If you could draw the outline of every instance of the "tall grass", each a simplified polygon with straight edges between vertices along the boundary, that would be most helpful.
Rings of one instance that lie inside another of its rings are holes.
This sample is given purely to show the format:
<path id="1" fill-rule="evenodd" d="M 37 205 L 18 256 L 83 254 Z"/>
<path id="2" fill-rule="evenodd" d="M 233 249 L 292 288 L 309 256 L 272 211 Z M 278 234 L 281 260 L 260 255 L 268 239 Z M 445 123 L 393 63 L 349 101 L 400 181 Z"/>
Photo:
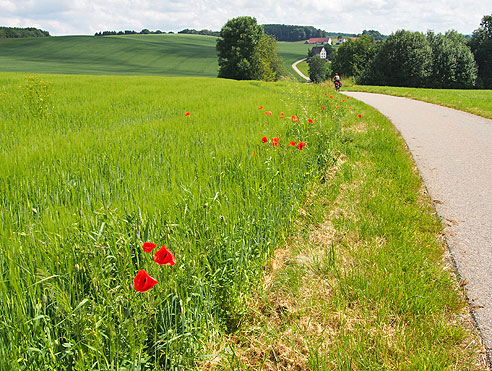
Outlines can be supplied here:
<path id="1" fill-rule="evenodd" d="M 274 84 L 195 78 L 118 77 L 0 74 L 0 271 L 0 369 L 171 369 L 195 367 L 204 347 L 238 326 L 249 289 L 258 283 L 265 260 L 275 245 L 280 228 L 288 224 L 308 183 L 331 157 L 331 142 L 337 138 L 344 111 L 334 108 L 317 87 L 284 83 Z M 166 245 L 175 255 L 178 263 L 171 268 L 157 266 L 140 247 L 145 240 Z M 144 294 L 133 291 L 132 280 L 139 269 L 146 269 L 160 284 Z M 261 141 L 262 136 L 281 138 L 279 147 Z M 287 145 L 290 140 L 308 143 L 302 151 Z M 293 124 L 290 115 L 299 116 L 299 122 Z"/>

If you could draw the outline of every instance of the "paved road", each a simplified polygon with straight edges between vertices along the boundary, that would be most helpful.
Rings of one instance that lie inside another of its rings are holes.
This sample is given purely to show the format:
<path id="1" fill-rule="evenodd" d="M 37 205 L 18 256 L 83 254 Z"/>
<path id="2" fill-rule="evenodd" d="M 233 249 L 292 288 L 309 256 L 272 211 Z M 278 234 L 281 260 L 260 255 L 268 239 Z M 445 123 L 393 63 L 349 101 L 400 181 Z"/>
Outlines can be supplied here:
<path id="1" fill-rule="evenodd" d="M 310 81 L 309 77 L 305 76 L 297 67 L 297 63 L 298 64 L 306 60 L 307 59 L 302 59 L 292 64 L 292 67 L 295 71 L 297 73 L 303 78 L 307 81 L 305 82 L 310 82 Z"/>
<path id="2" fill-rule="evenodd" d="M 372 106 L 389 118 L 401 134 L 410 149 L 445 228 L 448 245 L 460 275 L 469 284 L 465 286 L 470 305 L 487 351 L 489 365 L 492 369 L 492 120 L 483 118 L 459 111 L 408 99 L 371 93 L 348 92 L 347 94 Z"/>

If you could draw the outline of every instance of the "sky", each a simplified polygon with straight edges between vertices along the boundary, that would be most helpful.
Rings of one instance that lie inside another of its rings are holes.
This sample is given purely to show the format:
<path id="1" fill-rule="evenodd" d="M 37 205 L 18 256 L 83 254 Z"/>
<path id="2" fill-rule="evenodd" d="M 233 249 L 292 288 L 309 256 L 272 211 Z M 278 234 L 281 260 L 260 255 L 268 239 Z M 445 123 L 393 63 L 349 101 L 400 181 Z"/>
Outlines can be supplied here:
<path id="1" fill-rule="evenodd" d="M 152 31 L 159 30 L 176 32 L 186 28 L 219 30 L 228 20 L 238 16 L 251 16 L 256 18 L 259 24 L 277 23 L 282 24 L 313 26 L 329 32 L 352 33 L 360 33 L 364 30 L 376 30 L 386 35 L 401 29 L 424 32 L 431 30 L 437 33 L 443 33 L 452 29 L 464 34 L 470 34 L 478 27 L 483 16 L 492 14 L 492 0 L 359 0 L 355 1 L 325 0 L 146 0 L 0 0 L 0 26 L 19 27 L 35 27 L 47 31 L 53 36 L 70 35 L 91 35 L 100 31 L 141 30 L 146 28 Z"/>

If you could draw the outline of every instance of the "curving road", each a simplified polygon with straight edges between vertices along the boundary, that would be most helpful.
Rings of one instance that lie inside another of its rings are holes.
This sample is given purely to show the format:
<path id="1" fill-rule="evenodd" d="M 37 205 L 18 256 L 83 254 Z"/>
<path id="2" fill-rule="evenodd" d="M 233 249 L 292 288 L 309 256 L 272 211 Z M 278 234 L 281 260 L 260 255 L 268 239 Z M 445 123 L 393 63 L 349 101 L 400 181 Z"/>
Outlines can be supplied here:
<path id="1" fill-rule="evenodd" d="M 292 64 L 292 67 L 298 75 L 299 74 L 304 80 L 305 78 L 306 82 L 311 82 L 310 78 L 306 76 L 297 68 L 297 64 L 298 64 L 306 60 L 306 58 L 299 60 Z"/>
<path id="2" fill-rule="evenodd" d="M 466 291 L 473 315 L 486 348 L 489 365 L 492 367 L 492 120 L 487 119 L 459 111 L 409 99 L 384 95 L 358 92 L 345 92 L 345 93 L 374 107 L 391 120 L 406 142 L 413 156 L 445 229 L 447 242 L 459 274 L 466 284 Z"/>

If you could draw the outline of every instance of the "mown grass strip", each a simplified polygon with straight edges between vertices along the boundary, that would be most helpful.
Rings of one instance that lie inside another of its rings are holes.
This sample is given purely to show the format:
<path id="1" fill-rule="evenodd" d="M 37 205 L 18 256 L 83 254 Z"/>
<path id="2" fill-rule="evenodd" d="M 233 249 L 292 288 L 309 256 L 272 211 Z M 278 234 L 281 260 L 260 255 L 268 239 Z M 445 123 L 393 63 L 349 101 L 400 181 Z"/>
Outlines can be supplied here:
<path id="1" fill-rule="evenodd" d="M 387 120 L 370 107 L 357 108 L 364 115 L 361 121 L 349 116 L 344 121 L 334 163 L 318 181 L 313 183 L 302 208 L 298 210 L 296 227 L 286 236 L 284 246 L 277 250 L 261 287 L 240 330 L 225 344 L 221 359 L 216 361 L 223 369 L 240 370 L 279 370 L 296 369 L 325 370 L 418 370 L 429 369 L 486 370 L 485 355 L 467 308 L 466 302 L 453 273 L 442 236 L 442 228 L 404 143 Z"/>
<path id="2" fill-rule="evenodd" d="M 353 85 L 349 84 L 343 89 L 354 91 L 368 92 L 392 95 L 410 98 L 423 101 L 448 107 L 467 112 L 487 118 L 492 119 L 492 90 L 473 90 L 439 89 L 408 88 L 380 86 L 373 86 Z"/>

